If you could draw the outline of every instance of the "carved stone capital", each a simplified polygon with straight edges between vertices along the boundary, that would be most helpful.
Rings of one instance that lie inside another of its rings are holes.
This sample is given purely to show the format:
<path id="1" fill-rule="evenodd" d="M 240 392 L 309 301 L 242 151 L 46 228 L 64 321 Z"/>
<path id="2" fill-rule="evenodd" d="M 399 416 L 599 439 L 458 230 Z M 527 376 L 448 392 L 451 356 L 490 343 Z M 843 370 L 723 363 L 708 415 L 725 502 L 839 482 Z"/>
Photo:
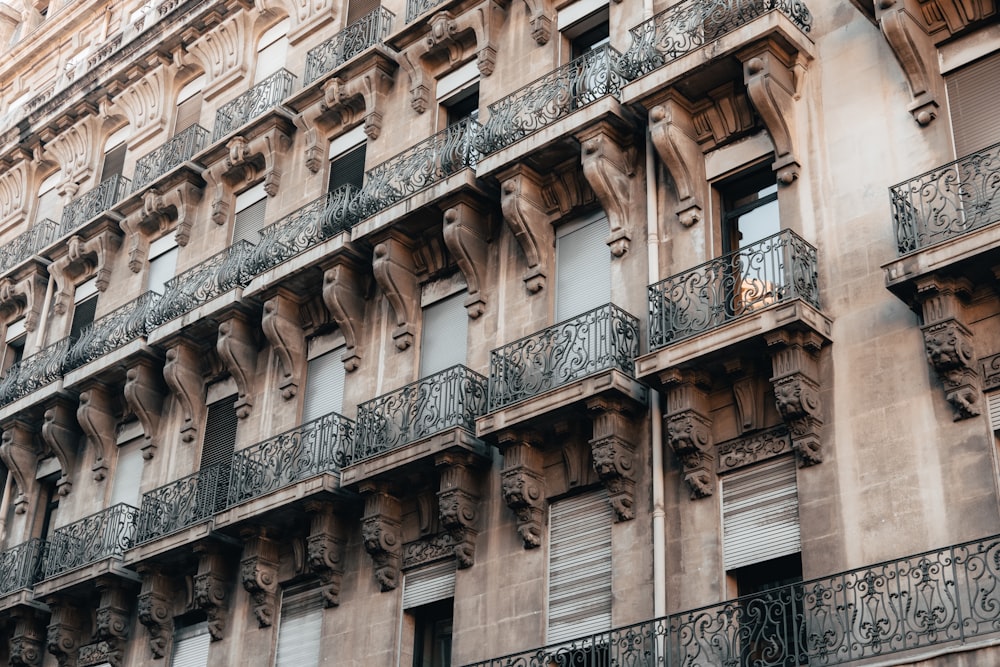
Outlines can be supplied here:
<path id="1" fill-rule="evenodd" d="M 445 244 L 465 277 L 467 285 L 467 294 L 465 305 L 470 318 L 477 319 L 485 310 L 485 298 L 481 288 L 485 284 L 488 267 L 488 246 L 491 236 L 489 214 L 480 210 L 473 202 L 461 200 L 449 205 L 444 212 L 443 236 Z"/>
<path id="2" fill-rule="evenodd" d="M 182 340 L 177 342 L 166 350 L 163 372 L 164 380 L 171 391 L 181 412 L 181 426 L 180 431 L 182 442 L 189 443 L 196 441 L 199 427 L 203 420 L 204 407 L 204 380 L 202 374 L 202 352 L 191 343 Z"/>
<path id="3" fill-rule="evenodd" d="M 399 584 L 402 555 L 402 512 L 399 500 L 384 487 L 372 485 L 362 489 L 365 504 L 362 522 L 362 538 L 365 549 L 372 558 L 375 578 L 382 591 L 394 590 Z"/>
<path id="4" fill-rule="evenodd" d="M 220 359 L 235 381 L 238 393 L 236 404 L 236 414 L 239 419 L 245 419 L 249 416 L 253 403 L 253 383 L 257 357 L 257 346 L 253 333 L 254 329 L 245 315 L 237 312 L 220 321 L 216 348 Z"/>
<path id="5" fill-rule="evenodd" d="M 296 396 L 304 378 L 306 350 L 305 335 L 302 326 L 298 301 L 288 292 L 283 290 L 264 303 L 261 324 L 263 332 L 275 355 L 279 372 L 278 387 L 284 400 L 289 400 Z"/>
<path id="6" fill-rule="evenodd" d="M 372 267 L 375 279 L 391 305 L 396 317 L 396 326 L 392 335 L 398 350 L 405 350 L 412 345 L 416 320 L 419 306 L 419 289 L 412 246 L 407 238 L 394 234 L 375 246 Z"/>
<path id="7" fill-rule="evenodd" d="M 253 611 L 260 627 L 268 627 L 272 625 L 277 604 L 278 584 L 279 550 L 277 542 L 259 533 L 244 536 L 244 553 L 241 563 L 241 580 L 244 588 L 250 594 L 253 601 Z"/>
<path id="8" fill-rule="evenodd" d="M 46 629 L 39 612 L 29 608 L 18 607 L 10 610 L 10 616 L 14 623 L 14 629 L 9 641 L 9 666 L 14 667 L 40 667 L 43 661 L 46 639 Z"/>
<path id="9" fill-rule="evenodd" d="M 334 263 L 324 273 L 322 293 L 323 301 L 344 337 L 346 349 L 343 358 L 345 369 L 350 373 L 358 368 L 360 360 L 359 342 L 364 320 L 366 300 L 365 296 L 368 292 L 368 278 L 361 263 L 342 255 L 335 258 Z"/>
<path id="10" fill-rule="evenodd" d="M 62 473 L 57 483 L 58 492 L 61 497 L 69 494 L 72 488 L 72 481 L 69 476 L 76 470 L 77 452 L 79 443 L 80 429 L 76 419 L 76 406 L 69 400 L 62 397 L 55 397 L 46 407 L 41 428 L 41 433 L 44 441 L 56 456 L 60 463 Z"/>
<path id="11" fill-rule="evenodd" d="M 702 378 L 690 375 L 680 375 L 669 378 L 660 377 L 665 381 L 667 407 L 663 417 L 665 437 L 682 466 L 684 478 L 689 487 L 692 499 L 703 498 L 714 494 L 715 482 L 714 447 L 710 407 Z"/>
<path id="12" fill-rule="evenodd" d="M 155 659 L 163 658 L 169 650 L 172 641 L 173 631 L 172 586 L 170 580 L 160 572 L 154 570 L 142 572 L 142 588 L 137 599 L 137 615 L 139 622 L 147 629 L 149 650 Z"/>
<path id="13" fill-rule="evenodd" d="M 504 218 L 517 240 L 528 263 L 528 268 L 523 277 L 528 293 L 537 293 L 543 289 L 550 269 L 548 265 L 551 252 L 547 250 L 553 242 L 553 232 L 543 192 L 543 180 L 541 176 L 525 165 L 518 165 L 499 174 L 498 179 L 501 184 L 501 207 Z"/>
<path id="14" fill-rule="evenodd" d="M 945 390 L 946 398 L 953 408 L 955 421 L 982 414 L 979 377 L 975 369 L 975 355 L 972 332 L 956 319 L 949 319 L 921 327 L 924 339 L 928 360 Z"/>
<path id="15" fill-rule="evenodd" d="M 505 503 L 515 513 L 518 533 L 525 548 L 535 548 L 541 546 L 544 523 L 544 512 L 546 504 L 546 488 L 541 454 L 533 444 L 536 440 L 535 434 L 521 433 L 505 433 L 501 435 L 504 463 L 501 473 L 501 489 Z"/>
<path id="16" fill-rule="evenodd" d="M 32 428 L 27 422 L 16 419 L 3 424 L 3 434 L 0 443 L 0 459 L 12 475 L 17 486 L 17 494 L 14 500 L 15 513 L 24 515 L 30 502 L 35 501 L 38 497 L 38 483 L 35 476 L 38 455 Z"/>
<path id="17" fill-rule="evenodd" d="M 223 639 L 225 630 L 225 621 L 228 610 L 228 583 L 229 579 L 228 556 L 212 548 L 196 544 L 195 551 L 199 556 L 198 570 L 193 580 L 193 607 L 206 613 L 208 620 L 208 628 L 213 642 Z"/>
<path id="18" fill-rule="evenodd" d="M 80 394 L 76 417 L 87 438 L 87 443 L 94 449 L 94 457 L 92 468 L 95 481 L 103 481 L 106 477 L 112 453 L 116 451 L 116 437 L 117 417 L 113 394 L 110 388 L 98 382 L 90 382 Z"/>
<path id="19" fill-rule="evenodd" d="M 630 137 L 624 136 L 606 124 L 600 124 L 577 135 L 581 145 L 581 157 L 584 176 L 596 195 L 608 217 L 611 231 L 607 242 L 614 257 L 622 257 L 630 248 L 630 238 L 627 221 L 632 217 L 631 205 L 632 177 L 635 171 L 636 154 Z"/>
<path id="20" fill-rule="evenodd" d="M 541 46 L 546 44 L 551 37 L 552 31 L 553 15 L 554 13 L 547 0 L 524 0 L 529 18 L 529 25 L 532 37 L 537 45 Z"/>
<path id="21" fill-rule="evenodd" d="M 0 311 L 5 315 L 5 319 L 10 322 L 23 317 L 25 322 L 25 330 L 29 332 L 35 331 L 39 322 L 48 281 L 41 271 L 35 271 L 16 282 L 12 281 L 9 277 L 0 279 Z"/>
<path id="22" fill-rule="evenodd" d="M 635 444 L 628 436 L 632 429 L 625 402 L 601 397 L 588 400 L 587 406 L 592 415 L 593 433 L 590 443 L 594 470 L 608 491 L 610 502 L 617 522 L 634 519 L 635 459 Z"/>
<path id="23" fill-rule="evenodd" d="M 121 579 L 109 576 L 98 579 L 97 588 L 100 593 L 100 599 L 94 618 L 93 640 L 101 645 L 102 655 L 113 665 L 121 665 L 130 626 L 130 600 L 133 596 Z"/>
<path id="24" fill-rule="evenodd" d="M 49 653 L 55 657 L 60 667 L 74 667 L 77 661 L 77 657 L 82 631 L 82 615 L 83 609 L 74 601 L 68 599 L 58 598 L 49 602 L 51 614 L 46 636 L 46 647 Z"/>
<path id="25" fill-rule="evenodd" d="M 476 540 L 478 534 L 479 502 L 478 484 L 475 472 L 468 458 L 445 454 L 439 456 L 436 463 L 440 470 L 440 486 L 437 494 L 440 522 L 443 528 L 452 534 L 454 542 L 453 551 L 459 568 L 468 568 L 474 564 Z"/>
<path id="26" fill-rule="evenodd" d="M 788 427 L 800 466 L 812 465 L 822 461 L 821 427 L 823 423 L 819 386 L 819 370 L 817 356 L 820 342 L 812 335 L 779 331 L 767 335 L 766 340 L 771 349 L 773 376 L 771 380 L 774 389 L 776 408 Z"/>
<path id="27" fill-rule="evenodd" d="M 306 506 L 311 515 L 310 530 L 307 540 L 307 562 L 309 569 L 319 577 L 322 587 L 322 596 L 326 607 L 338 606 L 340 589 L 345 566 L 344 559 L 344 552 L 347 540 L 346 529 L 343 523 L 335 513 L 331 503 L 315 502 Z"/>

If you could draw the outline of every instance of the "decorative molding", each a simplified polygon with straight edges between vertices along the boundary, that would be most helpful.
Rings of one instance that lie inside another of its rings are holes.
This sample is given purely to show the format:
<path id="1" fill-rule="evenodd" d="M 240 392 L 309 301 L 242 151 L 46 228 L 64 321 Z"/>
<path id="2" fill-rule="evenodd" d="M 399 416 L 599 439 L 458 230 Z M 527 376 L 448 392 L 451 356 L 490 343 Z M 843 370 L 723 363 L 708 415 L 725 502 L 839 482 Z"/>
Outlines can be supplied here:
<path id="1" fill-rule="evenodd" d="M 319 29 L 333 24 L 337 17 L 340 4 L 334 0 L 294 0 L 290 2 L 279 2 L 272 0 L 264 4 L 273 5 L 280 8 L 281 13 L 287 12 L 292 22 L 287 34 L 290 45 L 295 45 Z"/>
<path id="2" fill-rule="evenodd" d="M 145 460 L 152 459 L 159 445 L 160 440 L 159 431 L 160 418 L 162 413 L 165 393 L 158 362 L 148 358 L 140 357 L 131 362 L 127 368 L 123 392 L 127 407 L 142 425 L 144 436 L 144 443 L 142 447 L 142 455 Z"/>
<path id="3" fill-rule="evenodd" d="M 264 302 L 261 326 L 263 332 L 274 352 L 279 371 L 278 386 L 284 400 L 289 400 L 296 396 L 304 378 L 306 360 L 306 343 L 301 321 L 299 304 L 289 291 L 281 290 L 275 296 Z"/>
<path id="4" fill-rule="evenodd" d="M 173 618 L 172 594 L 174 587 L 170 579 L 158 570 L 148 568 L 140 572 L 142 579 L 142 587 L 137 600 L 137 615 L 139 622 L 147 629 L 149 649 L 154 659 L 163 658 L 169 651 L 172 643 L 174 623 Z"/>
<path id="5" fill-rule="evenodd" d="M 380 136 L 388 95 L 395 81 L 396 62 L 383 58 L 377 58 L 365 69 L 347 78 L 333 77 L 323 84 L 323 96 L 319 106 L 320 120 L 326 121 L 324 125 L 331 122 L 346 128 L 354 125 L 363 116 L 364 130 L 369 139 L 374 140 Z M 307 142 L 308 147 L 312 147 L 315 142 Z"/>
<path id="6" fill-rule="evenodd" d="M 48 281 L 41 271 L 33 271 L 16 282 L 9 277 L 0 278 L 0 311 L 9 323 L 24 316 L 26 331 L 31 332 L 36 330 L 42 313 Z"/>
<path id="7" fill-rule="evenodd" d="M 163 134 L 168 128 L 168 109 L 172 110 L 168 103 L 172 98 L 172 91 L 175 69 L 166 65 L 162 65 L 147 71 L 115 97 L 113 102 L 116 107 L 121 109 L 127 119 L 132 131 L 129 141 L 129 149 L 132 150 L 154 136 Z"/>
<path id="8" fill-rule="evenodd" d="M 322 598 L 326 607 L 338 606 L 342 579 L 345 569 L 345 551 L 347 540 L 347 528 L 335 513 L 332 503 L 311 501 L 304 507 L 310 515 L 310 531 L 306 542 L 308 568 L 320 578 Z"/>
<path id="9" fill-rule="evenodd" d="M 55 284 L 53 310 L 61 316 L 68 311 L 68 304 L 72 302 L 75 289 L 74 280 L 93 273 L 98 291 L 103 293 L 110 284 L 110 277 L 112 260 L 121 243 L 121 237 L 110 229 L 106 229 L 87 241 L 75 235 L 68 238 L 66 242 L 67 254 L 49 264 L 48 271 Z"/>
<path id="10" fill-rule="evenodd" d="M 697 374 L 678 371 L 666 371 L 660 378 L 665 387 L 666 407 L 663 418 L 666 438 L 682 466 L 684 478 L 689 487 L 691 499 L 704 498 L 713 495 L 716 483 L 711 414 L 707 391 L 707 379 Z"/>
<path id="11" fill-rule="evenodd" d="M 517 531 L 525 548 L 529 549 L 539 547 L 542 542 L 546 501 L 546 489 L 541 452 L 536 447 L 540 437 L 534 433 L 508 431 L 500 433 L 499 440 L 504 460 L 504 466 L 501 472 L 501 489 L 505 503 L 514 513 L 516 517 Z"/>
<path id="12" fill-rule="evenodd" d="M 204 381 L 202 373 L 201 351 L 192 343 L 180 340 L 168 348 L 165 355 L 166 360 L 163 369 L 163 377 L 181 411 L 181 423 L 180 432 L 182 441 L 186 443 L 195 442 L 205 412 L 204 399 Z"/>
<path id="13" fill-rule="evenodd" d="M 80 121 L 56 134 L 49 130 L 42 134 L 51 135 L 42 137 L 45 142 L 44 152 L 47 158 L 52 158 L 60 167 L 62 173 L 66 178 L 68 187 L 66 192 L 71 198 L 79 184 L 85 182 L 93 176 L 102 153 L 104 137 L 101 127 L 105 118 L 99 114 L 86 114 Z"/>
<path id="14" fill-rule="evenodd" d="M 479 517 L 480 501 L 473 457 L 467 454 L 444 453 L 437 456 L 435 464 L 440 470 L 440 485 L 437 495 L 439 516 L 441 525 L 453 538 L 453 547 L 452 552 L 460 569 L 471 567 L 474 563 Z"/>
<path id="15" fill-rule="evenodd" d="M 880 0 L 874 3 L 876 20 L 907 81 L 912 100 L 908 108 L 915 121 L 922 126 L 927 126 L 936 118 L 938 105 L 932 80 L 940 76 L 936 64 L 937 51 L 923 26 L 918 23 L 899 0 Z M 962 3 L 963 15 L 969 6 L 977 3 Z M 924 7 L 932 6 L 926 3 Z"/>
<path id="16" fill-rule="evenodd" d="M 96 587 L 100 594 L 100 600 L 96 611 L 93 637 L 95 641 L 102 645 L 103 658 L 114 667 L 122 667 L 125 647 L 127 642 L 131 619 L 130 614 L 129 601 L 133 596 L 132 591 L 128 590 L 121 579 L 106 575 L 97 580 Z"/>
<path id="17" fill-rule="evenodd" d="M 623 257 L 628 251 L 631 244 L 628 229 L 629 220 L 632 216 L 631 205 L 632 176 L 635 172 L 636 155 L 631 138 L 616 131 L 607 123 L 602 122 L 576 135 L 581 147 L 581 157 L 583 174 L 596 195 L 608 217 L 611 231 L 607 242 L 614 257 Z"/>
<path id="18" fill-rule="evenodd" d="M 55 597 L 47 600 L 51 613 L 46 635 L 46 648 L 57 660 L 59 667 L 76 667 L 80 638 L 82 631 L 82 614 L 83 610 L 77 601 L 62 597 Z"/>
<path id="19" fill-rule="evenodd" d="M 407 569 L 437 561 L 455 557 L 455 550 L 458 543 L 455 536 L 450 531 L 444 531 L 436 534 L 425 536 L 417 540 L 404 544 L 402 558 L 402 568 Z"/>
<path id="20" fill-rule="evenodd" d="M 527 290 L 531 293 L 537 293 L 543 289 L 551 269 L 550 248 L 554 241 L 554 234 L 549 219 L 549 212 L 544 203 L 543 177 L 526 165 L 519 164 L 497 175 L 501 185 L 501 207 L 504 218 L 517 240 L 528 263 L 528 268 L 523 277 Z"/>
<path id="21" fill-rule="evenodd" d="M 689 228 L 703 219 L 706 203 L 709 199 L 704 156 L 698 141 L 691 108 L 688 101 L 671 89 L 664 98 L 649 110 L 650 137 L 658 155 L 670 174 L 677 192 L 678 202 L 675 212 L 682 225 Z"/>
<path id="22" fill-rule="evenodd" d="M 322 292 L 323 301 L 344 337 L 346 348 L 343 358 L 343 362 L 348 372 L 356 370 L 360 362 L 359 339 L 363 328 L 366 302 L 366 296 L 369 292 L 368 277 L 365 267 L 355 259 L 342 254 L 335 257 L 324 273 Z"/>
<path id="23" fill-rule="evenodd" d="M 72 488 L 72 481 L 70 477 L 76 470 L 80 431 L 76 418 L 76 407 L 69 399 L 57 395 L 46 406 L 41 427 L 42 439 L 55 455 L 60 463 L 62 473 L 56 484 L 58 496 L 67 496 Z"/>
<path id="24" fill-rule="evenodd" d="M 37 169 L 35 164 L 28 160 L 19 160 L 14 164 L 0 172 L 0 224 L 20 218 L 27 213 L 28 205 L 31 198 L 27 194 L 33 176 Z"/>
<path id="25" fill-rule="evenodd" d="M 773 385 L 777 410 L 789 429 L 793 448 L 796 452 L 799 465 L 803 467 L 820 463 L 823 458 L 821 431 L 823 423 L 821 412 L 818 354 L 822 346 L 822 338 L 811 332 L 776 331 L 764 335 L 771 352 L 773 375 L 770 380 Z"/>
<path id="26" fill-rule="evenodd" d="M 189 241 L 197 206 L 202 196 L 202 189 L 190 183 L 185 182 L 169 189 L 163 195 L 155 188 L 143 193 L 141 207 L 124 218 L 120 224 L 127 235 L 128 249 L 128 266 L 133 273 L 140 273 L 145 265 L 149 242 L 149 237 L 160 235 L 169 229 L 171 220 L 176 219 L 175 235 L 178 245 L 186 246 Z"/>
<path id="27" fill-rule="evenodd" d="M 991 356 L 980 359 L 979 362 L 981 376 L 982 388 L 985 391 L 991 391 L 1000 388 L 1000 354 L 996 354 Z"/>
<path id="28" fill-rule="evenodd" d="M 235 12 L 210 29 L 201 33 L 195 40 L 186 46 L 186 52 L 192 54 L 198 61 L 206 76 L 206 83 L 203 89 L 203 96 L 206 102 L 227 89 L 234 82 L 244 80 L 248 74 L 248 51 L 252 49 L 255 42 L 252 35 L 252 20 L 248 12 L 237 7 Z"/>
<path id="29" fill-rule="evenodd" d="M 402 542 L 401 538 L 402 510 L 398 498 L 391 494 L 385 485 L 370 483 L 363 485 L 361 490 L 364 497 L 364 513 L 362 519 L 362 538 L 365 549 L 372 558 L 375 578 L 383 592 L 396 589 L 400 582 L 400 571 L 402 559 Z"/>
<path id="30" fill-rule="evenodd" d="M 226 144 L 226 151 L 223 158 L 210 165 L 203 173 L 207 189 L 212 192 L 211 219 L 219 226 L 229 223 L 231 205 L 230 200 L 232 192 L 243 185 L 248 185 L 263 180 L 264 190 L 268 196 L 273 197 L 277 194 L 282 176 L 280 156 L 291 150 L 293 144 L 292 139 L 282 127 L 276 125 L 249 139 L 240 135 L 233 136 Z"/>
<path id="31" fill-rule="evenodd" d="M 278 569 L 280 560 L 278 543 L 268 537 L 262 532 L 245 532 L 242 536 L 244 543 L 244 553 L 241 563 L 241 579 L 244 589 L 250 594 L 253 601 L 253 611 L 260 627 L 270 627 L 274 622 L 278 596 Z"/>
<path id="32" fill-rule="evenodd" d="M 97 381 L 89 381 L 79 396 L 79 403 L 76 414 L 79 423 L 90 444 L 94 449 L 94 461 L 92 466 L 95 481 L 106 480 L 111 455 L 116 451 L 116 429 L 118 421 L 111 391 L 107 386 Z"/>
<path id="33" fill-rule="evenodd" d="M 254 329 L 247 316 L 238 312 L 233 312 L 220 321 L 216 348 L 221 361 L 236 383 L 238 394 L 236 405 L 236 414 L 239 419 L 246 419 L 250 414 L 253 404 L 253 382 L 257 359 L 257 346 L 254 335 Z"/>
<path id="34" fill-rule="evenodd" d="M 30 424 L 20 418 L 4 423 L 2 438 L 0 442 L 0 459 L 13 476 L 18 492 L 14 500 L 15 514 L 24 514 L 30 503 L 36 502 L 39 497 L 38 483 L 35 477 L 38 453 L 34 440 L 33 430 Z"/>
<path id="35" fill-rule="evenodd" d="M 594 470 L 608 491 L 609 501 L 614 512 L 616 522 L 631 520 L 635 517 L 635 444 L 627 436 L 632 431 L 628 405 L 623 399 L 603 397 L 590 398 L 587 402 L 587 409 L 592 414 L 593 434 L 590 443 Z"/>
<path id="36" fill-rule="evenodd" d="M 717 473 L 726 472 L 773 458 L 793 451 L 793 445 L 789 431 L 786 426 L 783 425 L 751 434 L 721 443 L 717 447 L 718 458 Z"/>
<path id="37" fill-rule="evenodd" d="M 392 335 L 397 350 L 405 350 L 412 345 L 416 320 L 419 306 L 419 289 L 413 252 L 412 242 L 400 234 L 393 234 L 375 246 L 372 266 L 374 277 L 391 305 L 396 317 L 396 326 Z"/>
<path id="38" fill-rule="evenodd" d="M 228 610 L 228 592 L 229 570 L 227 565 L 229 557 L 210 545 L 196 544 L 193 549 L 199 557 L 198 569 L 193 581 L 192 603 L 194 608 L 205 612 L 208 619 L 208 628 L 212 641 L 218 641 L 224 638 L 226 617 Z"/>
<path id="39" fill-rule="evenodd" d="M 746 363 L 741 359 L 728 361 L 725 365 L 727 373 L 730 377 L 736 412 L 736 423 L 738 432 L 742 434 L 760 429 L 764 424 L 764 389 L 763 384 L 752 363 Z"/>
<path id="40" fill-rule="evenodd" d="M 43 612 L 29 607 L 12 607 L 9 612 L 14 628 L 9 640 L 8 647 L 9 663 L 10 667 L 41 667 L 43 661 L 46 639 L 46 629 L 41 618 Z"/>
<path id="41" fill-rule="evenodd" d="M 939 42 L 964 31 L 970 26 L 991 16 L 995 16 L 998 8 L 995 0 L 975 0 L 971 2 L 964 2 L 960 0 L 919 0 L 920 15 L 929 32 L 935 35 L 935 41 Z M 936 35 L 940 31 L 947 31 L 945 35 Z M 891 2 L 885 9 L 892 8 Z"/>
<path id="42" fill-rule="evenodd" d="M 538 46 L 546 45 L 551 37 L 554 18 L 554 12 L 551 7 L 549 0 L 524 0 L 527 10 L 532 37 Z"/>
<path id="43" fill-rule="evenodd" d="M 443 238 L 446 246 L 465 277 L 467 286 L 467 295 L 464 304 L 471 319 L 478 319 L 485 311 L 485 298 L 482 288 L 487 282 L 489 243 L 492 237 L 490 214 L 484 212 L 470 201 L 463 199 L 446 205 L 443 217 Z"/>

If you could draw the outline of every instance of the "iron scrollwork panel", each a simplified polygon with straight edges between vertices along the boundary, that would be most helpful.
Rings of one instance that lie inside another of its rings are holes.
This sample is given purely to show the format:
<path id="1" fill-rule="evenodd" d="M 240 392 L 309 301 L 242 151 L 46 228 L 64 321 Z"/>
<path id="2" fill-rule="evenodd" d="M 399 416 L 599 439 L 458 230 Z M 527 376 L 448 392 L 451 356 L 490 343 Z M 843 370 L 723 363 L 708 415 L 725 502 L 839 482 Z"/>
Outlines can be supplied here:
<path id="1" fill-rule="evenodd" d="M 143 186 L 165 174 L 175 167 L 190 159 L 205 147 L 209 134 L 207 130 L 199 125 L 192 125 L 169 139 L 161 146 L 145 156 L 137 160 L 133 180 L 133 191 L 137 191 Z"/>
<path id="2" fill-rule="evenodd" d="M 35 538 L 0 553 L 0 596 L 25 588 L 31 587 L 41 576 L 41 568 L 44 543 L 39 539 Z"/>
<path id="3" fill-rule="evenodd" d="M 229 472 L 220 465 L 213 465 L 153 490 L 143 495 L 139 516 L 139 523 L 137 533 L 137 542 L 144 542 L 172 533 L 210 518 L 220 508 L 220 482 Z"/>
<path id="4" fill-rule="evenodd" d="M 45 564 L 44 566 L 45 576 L 49 578 L 70 570 L 108 557 L 121 557 L 134 543 L 135 532 L 139 509 L 125 504 L 118 504 L 63 527 L 56 529 L 46 544 Z"/>
<path id="5" fill-rule="evenodd" d="M 65 366 L 66 370 L 77 368 L 123 346 L 147 333 L 147 322 L 160 297 L 158 293 L 150 291 L 109 314 L 95 321 L 81 332 L 68 351 Z"/>
<path id="6" fill-rule="evenodd" d="M 246 285 L 253 276 L 248 267 L 254 246 L 243 239 L 198 265 L 167 281 L 164 287 L 164 293 L 152 308 L 148 327 L 154 327 L 181 316 L 212 299 L 233 289 Z"/>
<path id="7" fill-rule="evenodd" d="M 305 84 L 310 84 L 324 74 L 336 68 L 375 44 L 381 42 L 389 33 L 394 15 L 384 7 L 379 7 L 308 52 L 304 80 Z"/>
<path id="8" fill-rule="evenodd" d="M 0 381 L 0 405 L 6 405 L 27 395 L 40 388 L 49 384 L 62 377 L 71 339 L 67 337 L 12 365 Z"/>
<path id="9" fill-rule="evenodd" d="M 77 230 L 85 223 L 113 207 L 130 189 L 130 181 L 119 174 L 103 180 L 99 185 L 75 199 L 66 206 L 62 214 L 60 234 L 64 235 Z"/>
<path id="10" fill-rule="evenodd" d="M 219 108 L 216 113 L 213 140 L 216 141 L 226 136 L 236 129 L 260 116 L 277 105 L 291 93 L 295 76 L 286 70 L 282 69 L 263 80 L 238 97 Z"/>

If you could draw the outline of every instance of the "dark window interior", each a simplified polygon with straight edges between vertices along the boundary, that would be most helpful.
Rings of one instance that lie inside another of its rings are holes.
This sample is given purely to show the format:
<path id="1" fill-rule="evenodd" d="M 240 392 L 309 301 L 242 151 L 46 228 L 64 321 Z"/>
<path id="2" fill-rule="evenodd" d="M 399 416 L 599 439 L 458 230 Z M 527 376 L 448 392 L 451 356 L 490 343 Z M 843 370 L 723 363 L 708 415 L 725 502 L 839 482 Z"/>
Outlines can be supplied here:
<path id="1" fill-rule="evenodd" d="M 413 667 L 451 667 L 451 648 L 453 617 L 453 599 L 449 598 L 409 610 L 416 619 Z"/>

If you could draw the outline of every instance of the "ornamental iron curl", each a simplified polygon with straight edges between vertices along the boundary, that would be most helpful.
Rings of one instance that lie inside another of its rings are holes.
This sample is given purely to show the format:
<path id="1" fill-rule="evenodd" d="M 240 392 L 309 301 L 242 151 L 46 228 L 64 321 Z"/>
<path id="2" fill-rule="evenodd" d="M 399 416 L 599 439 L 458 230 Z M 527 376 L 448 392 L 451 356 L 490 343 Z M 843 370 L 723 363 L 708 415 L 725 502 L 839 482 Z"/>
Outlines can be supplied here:
<path id="1" fill-rule="evenodd" d="M 422 14 L 444 3 L 447 0 L 407 0 L 406 19 L 406 23 L 409 24 Z"/>
<path id="2" fill-rule="evenodd" d="M 0 405 L 7 405 L 63 377 L 65 360 L 72 340 L 66 337 L 32 355 L 21 360 L 10 366 L 0 381 Z"/>
<path id="3" fill-rule="evenodd" d="M 351 464 L 452 428 L 460 428 L 475 433 L 475 419 L 485 413 L 487 401 L 487 378 L 461 365 L 457 365 L 359 405 L 357 423 L 357 435 L 350 459 Z"/>
<path id="4" fill-rule="evenodd" d="M 60 235 L 65 235 L 75 231 L 82 227 L 85 223 L 110 209 L 124 197 L 130 190 L 130 180 L 120 175 L 115 175 L 106 179 L 94 188 L 74 199 L 66 206 L 62 213 Z"/>
<path id="5" fill-rule="evenodd" d="M 890 188 L 890 197 L 898 254 L 902 255 L 935 244 L 996 222 L 1000 220 L 1000 142 L 974 154 L 966 156 Z"/>
<path id="6" fill-rule="evenodd" d="M 600 372 L 615 369 L 634 376 L 633 360 L 639 353 L 639 320 L 613 304 L 608 304 L 491 351 L 489 387 L 489 410 L 494 411 L 555 388 Z"/>
<path id="7" fill-rule="evenodd" d="M 228 495 L 228 505 L 232 506 L 325 472 L 336 473 L 346 464 L 347 453 L 352 444 L 354 433 L 354 422 L 336 413 L 329 414 L 234 453 L 229 474 Z"/>
<path id="8" fill-rule="evenodd" d="M 44 542 L 38 538 L 34 538 L 4 551 L 0 553 L 0 596 L 4 596 L 21 589 L 30 588 L 41 578 L 42 557 L 44 548 Z"/>
<path id="9" fill-rule="evenodd" d="M 474 168 L 479 158 L 478 137 L 482 127 L 473 118 L 467 118 L 449 126 L 444 130 L 424 140 L 366 172 L 365 182 L 351 209 L 358 220 L 374 215 L 380 211 L 432 185 L 465 168 Z"/>
<path id="10" fill-rule="evenodd" d="M 650 349 L 654 350 L 712 329 L 775 304 L 800 299 L 819 309 L 819 293 L 816 249 L 790 230 L 783 231 L 654 284 L 648 287 Z"/>
<path id="11" fill-rule="evenodd" d="M 716 41 L 726 34 L 772 11 L 782 12 L 805 33 L 811 30 L 813 17 L 802 0 L 684 0 L 630 29 L 632 43 L 619 62 L 619 71 L 626 80 L 634 80 L 659 68 L 678 58 Z"/>
<path id="12" fill-rule="evenodd" d="M 313 82 L 324 74 L 333 70 L 374 45 L 382 42 L 391 30 L 394 14 L 383 7 L 380 7 L 356 21 L 309 51 L 307 55 L 304 82 L 307 85 Z"/>
<path id="13" fill-rule="evenodd" d="M 219 108 L 216 113 L 212 142 L 218 141 L 240 127 L 261 116 L 274 107 L 291 94 L 295 75 L 284 69 L 280 69 L 234 99 Z"/>
<path id="14" fill-rule="evenodd" d="M 139 297 L 110 313 L 98 319 L 82 330 L 78 337 L 69 348 L 63 368 L 65 372 L 78 368 L 107 354 L 148 333 L 147 321 L 150 315 L 156 307 L 161 296 L 156 292 L 148 291 Z"/>
<path id="15" fill-rule="evenodd" d="M 359 189 L 352 184 L 346 184 L 302 207 L 260 231 L 260 240 L 249 259 L 248 270 L 254 274 L 259 274 L 352 227 L 357 220 L 351 210 L 351 204 L 358 195 Z"/>
<path id="16" fill-rule="evenodd" d="M 618 98 L 625 81 L 618 72 L 617 63 L 622 54 L 605 44 L 590 51 L 511 94 L 489 105 L 489 119 L 484 124 L 477 146 L 484 155 L 495 152 L 575 112 L 608 95 Z"/>
<path id="17" fill-rule="evenodd" d="M 43 219 L 37 223 L 30 229 L 20 234 L 0 248 L 0 273 L 4 273 L 14 268 L 53 242 L 59 235 L 59 224 L 49 219 Z"/>
<path id="18" fill-rule="evenodd" d="M 133 180 L 133 192 L 137 191 L 149 183 L 159 178 L 179 165 L 189 160 L 204 148 L 208 141 L 209 131 L 199 125 L 193 125 L 171 137 L 163 145 L 137 160 Z"/>
<path id="19" fill-rule="evenodd" d="M 106 558 L 121 558 L 126 550 L 133 546 L 139 510 L 131 505 L 120 503 L 55 530 L 46 544 L 44 560 L 44 575 L 46 579 Z"/>
<path id="20" fill-rule="evenodd" d="M 483 661 L 466 667 L 568 667 L 572 665 L 601 665 L 713 667 L 721 666 L 788 667 L 799 665 L 838 665 L 931 646 L 966 643 L 1000 631 L 1000 535 L 785 586 L 729 601 L 583 637 L 570 642 Z"/>
<path id="21" fill-rule="evenodd" d="M 228 469 L 216 464 L 143 494 L 138 520 L 136 544 L 143 543 L 178 531 L 208 519 L 225 507 L 225 491 L 221 484 L 228 478 Z"/>

